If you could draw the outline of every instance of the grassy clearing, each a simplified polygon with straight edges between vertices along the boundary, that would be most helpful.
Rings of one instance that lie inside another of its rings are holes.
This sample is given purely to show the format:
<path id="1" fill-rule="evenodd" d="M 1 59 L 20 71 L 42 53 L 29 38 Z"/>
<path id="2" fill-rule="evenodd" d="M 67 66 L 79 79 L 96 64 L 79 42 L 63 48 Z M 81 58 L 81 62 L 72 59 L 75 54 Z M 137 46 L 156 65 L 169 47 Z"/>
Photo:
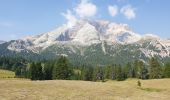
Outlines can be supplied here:
<path id="1" fill-rule="evenodd" d="M 57 80 L 45 81 L 40 81 L 20 80 L 0 80 L 0 96 L 1 100 L 169 100 L 170 96 L 170 79 L 150 80 L 140 80 L 142 84 L 142 88 L 145 90 L 140 89 L 137 85 L 137 80 L 135 79 L 127 79 L 129 80 L 117 82 L 119 81 L 96 82 L 78 81 Z"/>
<path id="2" fill-rule="evenodd" d="M 10 71 L 6 70 L 4 70 L 0 69 L 0 78 L 14 78 L 15 76 L 15 72 Z"/>

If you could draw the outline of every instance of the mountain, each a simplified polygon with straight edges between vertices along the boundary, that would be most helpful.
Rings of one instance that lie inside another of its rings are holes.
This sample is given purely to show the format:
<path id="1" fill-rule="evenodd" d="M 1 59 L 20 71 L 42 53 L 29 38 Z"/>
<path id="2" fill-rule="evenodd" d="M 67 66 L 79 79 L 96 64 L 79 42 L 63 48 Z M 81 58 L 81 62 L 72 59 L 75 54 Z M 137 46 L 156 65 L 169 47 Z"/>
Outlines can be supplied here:
<path id="1" fill-rule="evenodd" d="M 150 57 L 157 56 L 160 60 L 160 61 L 164 60 L 165 61 L 169 59 L 170 53 L 169 55 L 170 49 L 170 40 L 162 39 L 157 36 L 151 34 L 147 34 L 143 36 L 139 35 L 139 34 L 132 31 L 127 24 L 114 23 L 112 22 L 99 20 L 95 21 L 89 20 L 78 20 L 74 26 L 70 28 L 64 25 L 50 32 L 44 33 L 39 35 L 26 37 L 22 39 L 12 41 L 4 43 L 0 45 L 0 54 L 3 56 L 14 56 L 16 55 L 24 57 L 28 59 L 50 59 L 61 56 L 61 55 L 68 56 L 72 62 L 78 64 L 82 63 L 99 64 L 103 65 L 107 64 L 120 63 L 125 63 L 129 61 L 133 61 L 137 59 L 143 60 L 143 61 L 147 62 Z"/>
<path id="2" fill-rule="evenodd" d="M 6 43 L 5 42 L 5 41 L 0 40 L 0 44 Z"/>
<path id="3" fill-rule="evenodd" d="M 103 43 L 101 42 L 105 41 L 112 44 L 119 43 L 123 44 L 128 43 L 133 43 L 141 39 L 141 36 L 131 31 L 128 27 L 128 25 L 124 24 L 109 23 L 108 21 L 93 21 L 81 20 L 77 22 L 76 25 L 71 28 L 69 28 L 66 26 L 62 26 L 50 32 L 45 33 L 40 35 L 28 37 L 24 38 L 25 39 L 18 40 L 14 42 L 9 46 L 8 45 L 8 49 L 16 51 L 21 51 L 27 49 L 32 51 L 36 51 L 38 50 L 34 48 L 39 48 L 44 49 L 52 45 L 59 43 L 79 45 L 87 46 L 98 43 Z"/>

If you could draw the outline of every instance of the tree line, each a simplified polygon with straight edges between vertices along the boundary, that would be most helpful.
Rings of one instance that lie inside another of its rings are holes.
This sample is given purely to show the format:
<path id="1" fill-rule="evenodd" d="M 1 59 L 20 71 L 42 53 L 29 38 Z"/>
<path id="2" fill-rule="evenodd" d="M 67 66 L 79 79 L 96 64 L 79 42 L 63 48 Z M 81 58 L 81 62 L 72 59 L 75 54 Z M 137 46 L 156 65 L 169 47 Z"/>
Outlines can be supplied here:
<path id="1" fill-rule="evenodd" d="M 170 77 L 170 63 L 165 63 L 164 67 L 163 65 L 162 67 L 161 65 L 156 58 L 151 58 L 148 65 L 146 65 L 143 61 L 139 61 L 137 60 L 132 63 L 128 63 L 124 66 L 113 64 L 115 65 L 102 66 L 98 65 L 94 66 L 90 65 L 74 66 L 71 65 L 66 57 L 63 56 L 58 59 L 59 60 L 53 61 L 49 61 L 44 63 L 38 62 L 37 63 L 33 62 L 28 65 L 26 71 L 26 77 L 31 79 L 32 80 L 53 80 L 57 79 L 68 80 L 76 80 L 95 81 L 105 81 L 108 79 L 121 81 L 126 79 L 129 78 L 149 79 L 153 79 L 168 78 Z"/>
<path id="2" fill-rule="evenodd" d="M 66 80 L 76 80 L 95 81 L 105 81 L 109 79 L 112 80 L 116 80 L 120 81 L 124 80 L 128 78 L 150 79 L 170 78 L 170 63 L 168 62 L 162 65 L 158 61 L 155 57 L 151 58 L 148 64 L 147 64 L 140 60 L 137 60 L 133 62 L 130 62 L 123 66 L 119 64 L 120 65 L 115 64 L 106 66 L 102 66 L 98 65 L 94 66 L 86 64 L 87 65 L 77 66 L 73 66 L 66 57 L 62 56 L 59 59 L 55 60 L 36 62 L 27 62 L 26 60 L 17 58 L 15 61 L 14 59 L 2 58 L 0 60 L 0 64 L 1 68 L 15 71 L 17 77 L 21 77 L 28 78 L 32 80 L 53 80 L 57 79 Z"/>

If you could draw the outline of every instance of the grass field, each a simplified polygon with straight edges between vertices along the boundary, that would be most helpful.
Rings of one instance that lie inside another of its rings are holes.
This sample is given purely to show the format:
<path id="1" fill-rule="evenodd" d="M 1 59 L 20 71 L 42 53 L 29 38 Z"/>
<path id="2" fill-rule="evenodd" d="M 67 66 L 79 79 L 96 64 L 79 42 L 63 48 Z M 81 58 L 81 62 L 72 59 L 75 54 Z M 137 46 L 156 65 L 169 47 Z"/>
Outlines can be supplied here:
<path id="1" fill-rule="evenodd" d="M 12 80 L 8 79 L 10 80 L 0 80 L 0 100 L 170 100 L 170 79 L 149 80 L 141 80 L 142 86 L 141 88 L 137 86 L 137 80 L 135 79 L 129 79 L 125 81 L 118 82 L 116 81 L 108 81 L 103 83 L 101 82 L 97 82 L 77 81 L 55 80 L 49 81 L 40 81 L 20 80 L 16 79 Z"/>
<path id="2" fill-rule="evenodd" d="M 11 71 L 5 70 L 0 69 L 0 76 L 1 80 L 3 78 L 14 78 L 15 77 L 15 73 Z"/>

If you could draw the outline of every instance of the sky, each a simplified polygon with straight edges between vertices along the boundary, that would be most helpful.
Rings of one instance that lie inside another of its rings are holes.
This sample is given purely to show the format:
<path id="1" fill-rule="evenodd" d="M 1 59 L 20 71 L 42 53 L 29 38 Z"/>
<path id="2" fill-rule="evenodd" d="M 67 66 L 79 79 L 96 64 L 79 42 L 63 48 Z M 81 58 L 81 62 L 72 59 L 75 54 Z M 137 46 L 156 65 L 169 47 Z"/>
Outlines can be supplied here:
<path id="1" fill-rule="evenodd" d="M 28 36 L 33 35 L 41 34 L 52 30 L 62 25 L 66 25 L 71 28 L 75 24 L 76 20 L 82 19 L 101 20 L 107 20 L 112 22 L 128 24 L 133 31 L 142 35 L 150 33 L 157 35 L 163 38 L 170 38 L 170 8 L 169 3 L 170 5 L 170 0 L 0 0 L 0 40 L 4 40 L 6 41 L 18 39 Z"/>

